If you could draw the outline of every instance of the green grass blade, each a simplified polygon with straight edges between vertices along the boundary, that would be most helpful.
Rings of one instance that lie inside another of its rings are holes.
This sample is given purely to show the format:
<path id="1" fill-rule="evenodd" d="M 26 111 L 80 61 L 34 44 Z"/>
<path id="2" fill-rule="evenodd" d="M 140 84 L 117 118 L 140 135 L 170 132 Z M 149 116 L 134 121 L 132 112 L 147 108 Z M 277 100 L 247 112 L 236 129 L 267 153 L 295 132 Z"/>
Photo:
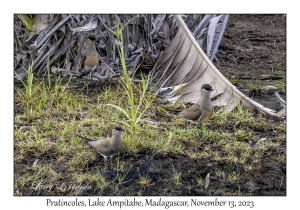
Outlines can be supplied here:
<path id="1" fill-rule="evenodd" d="M 130 117 L 126 111 L 120 107 L 113 104 L 105 104 L 111 106 L 117 109 L 123 113 L 129 120 L 130 118 Z"/>

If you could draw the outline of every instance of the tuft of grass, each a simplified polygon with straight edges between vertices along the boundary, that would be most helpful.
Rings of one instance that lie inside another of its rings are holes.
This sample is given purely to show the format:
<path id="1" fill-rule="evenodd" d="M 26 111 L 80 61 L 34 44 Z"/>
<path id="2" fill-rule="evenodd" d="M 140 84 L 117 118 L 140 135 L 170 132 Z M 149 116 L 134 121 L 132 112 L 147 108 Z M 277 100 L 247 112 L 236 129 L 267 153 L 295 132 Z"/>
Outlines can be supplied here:
<path id="1" fill-rule="evenodd" d="M 253 135 L 251 131 L 250 132 L 248 131 L 242 130 L 240 129 L 235 132 L 235 137 L 237 141 L 249 141 L 249 139 L 252 139 Z"/>
<path id="2" fill-rule="evenodd" d="M 142 176 L 139 171 L 139 168 L 137 168 L 137 171 L 140 177 L 140 178 L 137 182 L 140 186 L 144 187 L 148 187 L 150 184 L 152 180 L 148 175 Z"/>
<path id="3" fill-rule="evenodd" d="M 102 175 L 101 175 L 97 177 L 96 181 L 96 185 L 97 187 L 101 187 L 105 185 L 106 184 L 107 184 L 106 178 Z"/>
<path id="4" fill-rule="evenodd" d="M 73 180 L 76 185 L 80 185 L 81 184 L 86 180 L 86 176 L 81 174 L 73 174 L 72 177 Z"/>
<path id="5" fill-rule="evenodd" d="M 240 179 L 240 175 L 238 174 L 234 171 L 232 173 L 228 174 L 228 176 L 226 178 L 227 181 L 231 183 L 236 182 Z"/>
<path id="6" fill-rule="evenodd" d="M 26 83 L 21 79 L 19 78 L 23 85 L 25 89 L 25 91 L 20 90 L 22 89 L 16 88 L 18 92 L 22 94 L 24 100 L 24 104 L 27 104 L 31 102 L 32 96 L 34 92 L 33 90 L 35 90 L 36 88 L 33 89 L 33 66 L 34 62 L 32 61 L 33 62 L 29 65 L 27 73 L 27 83 Z M 17 73 L 16 75 L 18 76 Z"/>
<path id="7" fill-rule="evenodd" d="M 177 172 L 174 167 L 173 172 L 173 180 L 176 186 L 181 185 L 180 179 L 181 175 L 181 172 Z"/>
<path id="8" fill-rule="evenodd" d="M 204 182 L 203 178 L 202 177 L 198 177 L 200 178 L 196 178 L 198 179 L 196 180 L 198 185 L 202 185 Z"/>
<path id="9" fill-rule="evenodd" d="M 125 58 L 124 46 L 123 31 L 129 22 L 133 20 L 136 16 L 130 20 L 121 28 L 119 23 L 116 31 L 113 31 L 105 25 L 116 37 L 119 42 L 118 47 L 118 54 L 119 54 L 123 72 L 124 79 L 121 83 L 123 90 L 126 94 L 130 108 L 128 112 L 126 108 L 125 108 L 112 104 L 106 104 L 113 107 L 123 113 L 129 122 L 118 121 L 123 124 L 130 130 L 132 135 L 135 135 L 139 127 L 139 123 L 145 112 L 145 111 L 149 109 L 153 102 L 155 98 L 155 96 L 148 93 L 147 92 L 149 86 L 150 74 L 147 79 L 141 73 L 141 82 L 137 87 L 134 83 L 133 78 L 137 70 L 141 64 L 140 64 L 132 75 L 133 76 L 129 76 L 127 69 Z"/>
<path id="10" fill-rule="evenodd" d="M 280 91 L 286 93 L 286 77 L 283 77 L 283 79 L 277 81 L 276 85 L 275 85 L 278 89 Z M 284 70 L 286 68 L 284 63 Z"/>
<path id="11" fill-rule="evenodd" d="M 31 31 L 32 30 L 32 26 L 34 19 L 32 18 L 33 19 L 29 18 L 25 13 L 23 16 L 23 19 L 27 30 Z"/>
<path id="12" fill-rule="evenodd" d="M 132 164 L 129 169 L 124 173 L 122 174 L 118 173 L 117 177 L 118 183 L 119 186 L 121 184 L 124 183 L 124 179 L 125 179 L 129 172 L 132 167 Z"/>

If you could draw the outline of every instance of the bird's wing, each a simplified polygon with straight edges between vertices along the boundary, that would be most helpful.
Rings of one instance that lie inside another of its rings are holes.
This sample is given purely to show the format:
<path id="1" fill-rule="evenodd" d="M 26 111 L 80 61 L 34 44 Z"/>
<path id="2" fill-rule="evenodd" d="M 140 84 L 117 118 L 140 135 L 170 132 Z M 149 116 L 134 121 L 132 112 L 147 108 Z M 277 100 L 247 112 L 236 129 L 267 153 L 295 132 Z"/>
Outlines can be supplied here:
<path id="1" fill-rule="evenodd" d="M 105 139 L 99 140 L 95 142 L 90 142 L 97 151 L 98 152 L 102 154 L 103 155 L 108 155 L 112 152 L 110 151 L 111 149 L 111 138 L 107 138 Z"/>
<path id="2" fill-rule="evenodd" d="M 178 116 L 191 120 L 197 120 L 201 114 L 202 112 L 200 108 L 200 105 L 198 104 L 193 104 L 193 105 L 188 108 L 189 109 L 184 110 L 178 114 Z"/>

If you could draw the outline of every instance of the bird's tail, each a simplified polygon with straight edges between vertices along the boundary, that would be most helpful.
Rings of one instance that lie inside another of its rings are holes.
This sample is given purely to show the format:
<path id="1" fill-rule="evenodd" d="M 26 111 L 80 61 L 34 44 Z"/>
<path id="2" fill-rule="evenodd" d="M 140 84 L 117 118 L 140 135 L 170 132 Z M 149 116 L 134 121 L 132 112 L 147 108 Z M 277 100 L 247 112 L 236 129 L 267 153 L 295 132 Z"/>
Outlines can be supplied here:
<path id="1" fill-rule="evenodd" d="M 89 141 L 93 141 L 93 140 L 86 138 L 80 135 L 76 134 L 76 136 L 78 136 L 83 142 L 85 144 L 89 146 L 91 146 L 89 143 Z"/>

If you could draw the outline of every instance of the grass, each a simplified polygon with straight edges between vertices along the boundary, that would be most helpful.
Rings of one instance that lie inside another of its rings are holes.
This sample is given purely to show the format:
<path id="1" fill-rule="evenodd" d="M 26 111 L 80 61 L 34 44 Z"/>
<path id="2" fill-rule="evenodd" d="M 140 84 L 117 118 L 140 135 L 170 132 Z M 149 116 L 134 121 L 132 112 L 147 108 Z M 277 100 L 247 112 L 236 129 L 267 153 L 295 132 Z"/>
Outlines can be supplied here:
<path id="1" fill-rule="evenodd" d="M 26 26 L 26 29 L 29 31 L 33 30 L 32 29 L 32 25 L 34 20 L 32 17 L 32 19 L 28 16 L 25 14 L 23 15 L 21 16 L 23 16 L 23 20 Z"/>
<path id="2" fill-rule="evenodd" d="M 198 179 L 196 180 L 198 185 L 202 185 L 204 182 L 203 178 L 202 177 L 198 177 L 200 178 L 196 178 Z"/>
<path id="3" fill-rule="evenodd" d="M 15 194 L 18 195 L 27 192 L 23 189 L 39 182 L 41 186 L 49 186 L 55 182 L 50 169 L 54 170 L 59 176 L 60 182 L 73 185 L 88 184 L 98 188 L 102 188 L 110 183 L 102 173 L 104 166 L 103 157 L 98 155 L 92 150 L 86 147 L 74 134 L 79 133 L 88 137 L 100 139 L 111 135 L 111 128 L 123 122 L 129 123 L 127 129 L 131 129 L 132 106 L 128 107 L 128 94 L 124 89 L 124 82 L 119 85 L 106 87 L 103 91 L 92 97 L 85 96 L 84 86 L 75 92 L 68 81 L 64 81 L 60 78 L 43 80 L 37 80 L 33 78 L 32 71 L 30 66 L 27 81 L 23 81 L 17 85 L 15 93 L 14 160 L 16 165 Z M 208 160 L 213 163 L 221 161 L 226 165 L 232 166 L 233 171 L 225 171 L 227 183 L 237 182 L 242 178 L 237 168 L 242 168 L 246 171 L 254 171 L 256 167 L 261 167 L 260 163 L 266 155 L 268 156 L 271 149 L 276 150 L 285 146 L 286 140 L 286 125 L 282 121 L 278 126 L 270 124 L 264 116 L 250 112 L 239 107 L 233 113 L 216 112 L 209 121 L 198 126 L 170 115 L 166 110 L 182 108 L 183 104 L 165 104 L 156 105 L 153 96 L 145 94 L 143 100 L 150 102 L 147 106 L 143 103 L 139 104 L 136 98 L 140 94 L 134 94 L 134 106 L 139 105 L 135 110 L 138 121 L 134 131 L 135 135 L 123 134 L 125 154 L 134 154 L 144 149 L 149 149 L 157 153 L 165 154 L 169 153 L 186 155 L 194 160 Z M 117 169 L 118 173 L 116 181 L 118 186 L 125 184 L 125 180 L 132 166 L 131 162 L 125 161 L 121 156 L 113 160 L 117 162 Z M 275 139 L 267 139 L 259 144 L 257 148 L 253 146 L 262 138 L 257 135 L 257 130 L 263 133 L 271 128 L 276 134 Z M 177 186 L 183 185 L 182 175 L 187 171 L 170 171 L 169 179 Z M 145 187 L 153 184 L 148 175 L 141 176 L 134 182 L 141 186 Z M 148 106 L 156 106 L 160 116 L 154 116 Z M 282 151 L 277 158 L 279 162 L 285 163 L 285 155 Z M 63 190 L 61 194 L 75 195 L 73 191 Z M 34 169 L 32 165 L 36 159 L 40 161 Z M 200 178 L 196 181 L 200 185 L 204 181 Z M 47 196 L 48 191 L 44 190 L 42 194 Z M 125 111 L 116 111 L 117 107 Z M 19 163 L 26 162 L 26 167 Z M 106 106 L 110 103 L 115 106 Z M 145 84 L 140 84 L 143 88 Z"/>
<path id="4" fill-rule="evenodd" d="M 149 85 L 150 78 L 145 78 L 141 72 L 142 81 L 139 85 L 135 85 L 133 81 L 134 76 L 136 72 L 141 64 L 138 66 L 134 73 L 130 76 L 128 73 L 125 58 L 123 31 L 124 29 L 136 16 L 129 20 L 122 28 L 119 23 L 116 31 L 111 30 L 110 28 L 103 23 L 115 36 L 119 42 L 118 47 L 117 47 L 122 67 L 124 79 L 121 82 L 123 90 L 126 93 L 128 101 L 127 102 L 130 107 L 129 111 L 121 107 L 114 104 L 107 104 L 115 108 L 126 116 L 127 121 L 118 121 L 125 125 L 130 131 L 132 135 L 135 135 L 139 127 L 140 121 L 144 114 L 146 110 L 150 108 L 156 96 L 151 95 L 147 92 Z"/>
<path id="5" fill-rule="evenodd" d="M 148 187 L 150 184 L 152 180 L 148 175 L 148 174 L 142 176 L 139 171 L 139 168 L 137 168 L 137 172 L 138 172 L 140 178 L 137 182 L 140 186 L 144 187 Z"/>
<path id="6" fill-rule="evenodd" d="M 177 186 L 182 184 L 180 180 L 181 176 L 181 172 L 176 171 L 174 167 L 173 172 L 173 177 L 172 177 L 175 184 Z"/>
<path id="7" fill-rule="evenodd" d="M 228 175 L 226 179 L 229 183 L 237 182 L 240 177 L 239 173 L 238 175 L 235 171 L 229 174 Z"/>

